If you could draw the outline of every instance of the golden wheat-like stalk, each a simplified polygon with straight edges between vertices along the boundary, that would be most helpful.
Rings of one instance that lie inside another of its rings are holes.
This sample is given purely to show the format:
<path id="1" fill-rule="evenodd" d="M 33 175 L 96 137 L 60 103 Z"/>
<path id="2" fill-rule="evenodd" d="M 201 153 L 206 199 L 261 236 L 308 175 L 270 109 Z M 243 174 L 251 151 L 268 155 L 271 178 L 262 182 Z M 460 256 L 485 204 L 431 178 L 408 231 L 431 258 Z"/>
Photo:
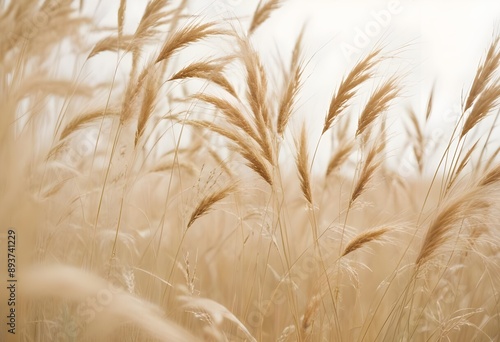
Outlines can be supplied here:
<path id="1" fill-rule="evenodd" d="M 373 69 L 378 64 L 381 51 L 378 49 L 373 51 L 360 61 L 355 66 L 347 76 L 341 83 L 335 95 L 332 97 L 327 115 L 326 115 L 322 133 L 323 134 L 331 127 L 333 122 L 345 109 L 348 103 L 355 95 L 357 88 L 362 84 L 373 77 Z"/>
<path id="2" fill-rule="evenodd" d="M 353 192 L 352 192 L 349 204 L 350 205 L 355 202 L 358 197 L 363 193 L 371 179 L 372 179 L 376 171 L 379 167 L 381 163 L 379 158 L 379 155 L 382 150 L 382 145 L 374 145 L 369 151 L 364 162 L 363 167 L 357 180 L 355 183 Z"/>
<path id="3" fill-rule="evenodd" d="M 461 160 L 456 169 L 453 173 L 453 175 L 448 184 L 448 189 L 455 183 L 460 174 L 468 164 L 470 160 L 472 155 L 476 149 L 477 145 L 478 147 L 479 140 L 477 140 L 467 152 Z"/>
<path id="4" fill-rule="evenodd" d="M 258 5 L 254 13 L 250 26 L 249 30 L 249 34 L 251 34 L 270 17 L 271 13 L 277 9 L 281 6 L 282 0 L 268 0 L 264 5 L 262 0 L 260 0 Z"/>
<path id="5" fill-rule="evenodd" d="M 480 187 L 486 187 L 500 182 L 500 166 L 496 166 L 488 172 L 480 179 L 479 184 Z"/>
<path id="6" fill-rule="evenodd" d="M 23 281 L 20 290 L 24 297 L 32 299 L 49 298 L 59 300 L 64 300 L 69 303 L 84 303 L 79 305 L 84 308 L 85 300 L 91 298 L 95 299 L 105 295 L 111 300 L 108 305 L 99 305 L 95 311 L 95 319 L 91 320 L 87 330 L 96 332 L 99 338 L 104 339 L 109 338 L 111 332 L 117 329 L 120 325 L 132 323 L 152 337 L 165 341 L 197 341 L 198 339 L 179 325 L 163 317 L 158 307 L 127 293 L 101 278 L 74 267 L 58 265 L 33 268 L 28 272 L 24 272 L 21 276 Z M 57 306 L 57 301 L 52 303 Z"/>
<path id="7" fill-rule="evenodd" d="M 198 120 L 199 121 L 186 120 L 185 123 L 196 127 L 203 127 L 226 138 L 235 143 L 235 149 L 241 156 L 247 160 L 247 166 L 249 167 L 264 179 L 268 184 L 272 185 L 273 182 L 271 174 L 267 165 L 267 162 L 260 148 L 251 143 L 247 138 L 236 131 L 232 131 L 226 128 L 214 124 L 210 122 Z"/>
<path id="8" fill-rule="evenodd" d="M 213 105 L 220 111 L 231 124 L 240 129 L 257 143 L 260 143 L 261 139 L 253 126 L 239 109 L 228 101 L 222 98 L 210 95 L 204 94 L 196 94 L 192 97 L 194 98 Z"/>
<path id="9" fill-rule="evenodd" d="M 18 330 L 22 341 L 62 340 L 263 341 L 498 340 L 496 295 L 499 291 L 498 232 L 496 226 L 500 180 L 496 135 L 497 121 L 484 120 L 500 103 L 499 38 L 493 39 L 466 95 L 460 119 L 432 180 L 426 175 L 435 165 L 429 138 L 437 101 L 434 84 L 421 114 L 410 110 L 406 130 L 399 132 L 391 117 L 402 77 L 388 75 L 369 95 L 358 116 L 350 114 L 366 85 L 376 81 L 377 69 L 383 59 L 380 48 L 362 57 L 338 84 L 327 104 L 327 114 L 315 128 L 309 115 L 294 140 L 287 132 L 299 115 L 305 69 L 304 28 L 298 36 L 287 63 L 267 60 L 254 42 L 257 32 L 284 1 L 260 0 L 246 34 L 235 30 L 223 19 L 205 23 L 200 15 L 190 15 L 188 1 L 151 0 L 144 3 L 145 11 L 129 22 L 132 1 L 118 0 L 113 11 L 114 27 L 105 27 L 82 15 L 90 3 L 70 1 L 0 1 L 0 57 L 0 190 L 0 220 L 18 233 L 19 273 Z M 393 135 L 408 137 L 419 168 L 404 176 L 390 160 L 397 148 Z M 216 53 L 193 57 L 186 49 L 213 38 L 213 44 L 223 43 Z M 59 75 L 60 52 L 69 53 L 73 73 L 67 80 Z M 323 138 L 332 129 L 330 159 L 324 161 Z M 116 65 L 96 73 L 107 60 L 104 52 L 116 53 Z M 470 135 L 483 124 L 489 124 L 489 134 Z M 327 161 L 326 176 L 317 177 L 317 166 Z M 309 157 L 310 140 L 318 138 L 314 156 Z M 112 294 L 103 305 L 103 291 L 112 288 Z M 371 244 L 385 242 L 368 257 Z M 201 191 L 201 174 L 211 173 Z M 192 229 L 203 222 L 216 229 Z M 392 229 L 394 220 L 408 229 Z M 6 291 L 0 291 L 0 301 L 7 302 Z M 438 272 L 423 272 L 431 263 Z M 70 266 L 51 266 L 54 260 Z M 193 251 L 197 255 L 195 263 L 188 257 Z M 314 246 L 307 233 L 311 227 Z"/>
<path id="10" fill-rule="evenodd" d="M 358 125 L 356 133 L 356 136 L 362 135 L 369 125 L 374 122 L 379 115 L 388 109 L 389 103 L 395 99 L 398 96 L 399 90 L 397 83 L 398 83 L 398 77 L 391 77 L 374 92 L 368 101 L 358 121 Z"/>
<path id="11" fill-rule="evenodd" d="M 299 60 L 301 51 L 301 44 L 304 30 L 302 31 L 297 40 L 292 55 L 292 59 L 290 67 L 290 75 L 288 76 L 288 80 L 285 91 L 281 99 L 278 111 L 277 123 L 276 126 L 278 135 L 282 136 L 293 111 L 295 100 L 301 86 L 301 79 L 303 71 L 303 68 Z"/>
<path id="12" fill-rule="evenodd" d="M 423 174 L 424 164 L 425 138 L 419 121 L 415 112 L 412 108 L 409 108 L 408 113 L 413 127 L 414 133 L 411 132 L 409 128 L 406 129 L 409 136 L 414 136 L 413 148 L 413 152 L 415 156 L 419 170 L 420 174 Z M 429 114 L 430 112 L 429 106 L 428 106 Z"/>
<path id="13" fill-rule="evenodd" d="M 238 42 L 241 49 L 241 56 L 246 72 L 246 80 L 247 88 L 246 97 L 254 118 L 255 125 L 260 136 L 259 143 L 266 159 L 274 166 L 275 160 L 274 153 L 271 141 L 270 133 L 274 131 L 268 106 L 267 95 L 267 76 L 259 56 L 248 40 L 239 38 Z"/>
<path id="14" fill-rule="evenodd" d="M 309 162 L 306 129 L 305 124 L 302 127 L 299 141 L 296 143 L 297 147 L 297 152 L 296 163 L 299 176 L 302 193 L 307 202 L 312 205 L 313 201 L 312 195 L 310 175 L 309 172 Z"/>
<path id="15" fill-rule="evenodd" d="M 500 65 L 500 51 L 498 48 L 500 37 L 496 37 L 491 44 L 488 50 L 487 54 L 483 63 L 478 68 L 475 76 L 468 96 L 466 100 L 464 108 L 464 112 L 468 110 L 488 85 L 492 79 L 496 70 L 497 70 Z"/>
<path id="16" fill-rule="evenodd" d="M 170 35 L 169 36 L 163 46 L 156 60 L 156 63 L 163 61 L 167 61 L 174 53 L 188 45 L 211 36 L 229 34 L 229 32 L 216 27 L 217 23 L 211 22 L 209 23 L 190 23 L 183 28 Z"/>
<path id="17" fill-rule="evenodd" d="M 305 336 L 313 323 L 314 321 L 314 317 L 319 308 L 321 301 L 321 296 L 319 295 L 314 295 L 316 296 L 312 296 L 308 302 L 305 312 L 302 318 L 302 326 L 301 324 L 302 332 Z"/>
<path id="18" fill-rule="evenodd" d="M 120 0 L 117 17 L 118 27 L 118 34 L 120 37 L 123 33 L 123 28 L 125 19 L 126 5 L 127 4 L 126 0 Z"/>
<path id="19" fill-rule="evenodd" d="M 326 172 L 326 176 L 328 176 L 335 170 L 341 166 L 349 157 L 355 146 L 354 142 L 348 142 L 343 145 L 340 146 L 332 156 L 329 161 Z"/>
<path id="20" fill-rule="evenodd" d="M 422 265 L 434 257 L 439 247 L 445 244 L 454 228 L 460 227 L 464 220 L 484 217 L 486 210 L 491 207 L 492 203 L 488 196 L 489 190 L 500 182 L 500 167 L 496 167 L 478 180 L 477 184 L 466 191 L 449 200 L 447 204 L 442 207 L 428 229 L 421 248 L 416 260 L 417 267 Z"/>
<path id="21" fill-rule="evenodd" d="M 137 145 L 139 139 L 143 136 L 147 122 L 154 110 L 160 88 L 160 84 L 158 75 L 154 72 L 148 72 L 147 76 L 147 80 L 145 82 L 145 86 L 143 91 L 144 95 L 142 99 L 141 106 L 138 117 L 137 127 L 135 139 L 135 145 Z"/>
<path id="22" fill-rule="evenodd" d="M 238 96 L 234 88 L 224 75 L 223 72 L 224 68 L 232 59 L 230 56 L 216 60 L 195 62 L 188 65 L 173 75 L 169 80 L 177 80 L 191 78 L 197 78 L 206 80 L 218 85 L 234 97 L 237 98 Z"/>
<path id="23" fill-rule="evenodd" d="M 488 115 L 493 109 L 497 107 L 500 102 L 500 83 L 496 83 L 484 89 L 475 102 L 469 115 L 466 120 L 462 129 L 460 137 L 463 138 L 468 132 Z"/>
<path id="24" fill-rule="evenodd" d="M 166 22 L 166 15 L 168 14 L 162 11 L 168 4 L 168 0 L 153 0 L 148 2 L 144 12 L 134 34 L 134 40 L 143 40 L 154 37 L 159 32 L 158 27 Z"/>
<path id="25" fill-rule="evenodd" d="M 382 237 L 390 230 L 388 227 L 379 227 L 364 231 L 359 234 L 352 239 L 346 246 L 343 251 L 341 256 L 343 257 L 363 247 L 370 242 L 379 240 Z"/>
<path id="26" fill-rule="evenodd" d="M 128 51 L 132 51 L 133 47 L 133 35 L 111 35 L 102 39 L 94 45 L 93 49 L 92 49 L 87 58 L 89 59 L 101 53 L 106 51 L 115 52 L 122 50 Z"/>

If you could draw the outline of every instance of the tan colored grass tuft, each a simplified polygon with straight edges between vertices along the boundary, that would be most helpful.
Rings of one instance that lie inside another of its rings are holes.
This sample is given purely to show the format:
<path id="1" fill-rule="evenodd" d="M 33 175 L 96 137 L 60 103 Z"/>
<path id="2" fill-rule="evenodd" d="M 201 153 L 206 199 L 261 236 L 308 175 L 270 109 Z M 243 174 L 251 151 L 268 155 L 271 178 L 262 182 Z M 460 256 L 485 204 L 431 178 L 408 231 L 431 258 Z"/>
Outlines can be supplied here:
<path id="1" fill-rule="evenodd" d="M 152 95 L 143 93 L 143 87 L 144 85 L 150 77 L 149 72 L 154 69 L 154 65 L 146 65 L 143 69 L 137 79 L 131 78 L 128 83 L 122 103 L 120 119 L 120 122 L 122 125 L 130 121 L 139 110 L 138 105 L 140 94 L 145 94 L 145 100 L 148 101 L 147 97 Z M 143 115 L 142 120 L 144 124 L 151 113 L 148 110 L 148 105 L 142 108 L 146 111 L 139 115 Z M 152 100 L 151 96 L 149 99 Z"/>
<path id="2" fill-rule="evenodd" d="M 459 199 L 452 202 L 440 210 L 439 214 L 430 226 L 427 232 L 416 260 L 417 267 L 421 266 L 435 255 L 437 249 L 444 244 L 449 236 L 450 231 L 454 228 L 456 223 L 463 218 L 462 211 L 467 200 L 463 195 Z"/>
<path id="3" fill-rule="evenodd" d="M 382 150 L 383 145 L 379 144 L 375 144 L 370 150 L 367 155 L 364 162 L 363 167 L 359 176 L 356 182 L 349 202 L 349 206 L 351 206 L 359 196 L 363 193 L 371 179 L 372 179 L 376 171 L 379 167 L 381 163 L 379 159 L 379 155 Z"/>
<path id="4" fill-rule="evenodd" d="M 425 120 L 428 121 L 432 112 L 433 108 L 435 92 L 435 83 L 433 83 L 428 100 L 426 109 Z"/>
<path id="5" fill-rule="evenodd" d="M 303 71 L 303 67 L 300 62 L 301 46 L 304 31 L 302 31 L 297 40 L 292 55 L 292 59 L 290 67 L 290 74 L 288 75 L 288 79 L 285 91 L 281 99 L 278 111 L 277 124 L 277 131 L 278 135 L 282 136 L 293 111 L 295 100 L 301 86 L 301 79 Z"/>
<path id="6" fill-rule="evenodd" d="M 333 122 L 345 109 L 349 101 L 355 96 L 357 88 L 362 84 L 373 77 L 373 70 L 374 68 L 380 60 L 380 54 L 381 50 L 377 49 L 369 54 L 363 59 L 355 65 L 355 66 L 347 76 L 341 83 L 336 93 L 332 98 L 327 115 L 326 114 L 322 135 L 331 127 Z"/>
<path id="7" fill-rule="evenodd" d="M 495 84 L 487 87 L 479 96 L 475 102 L 470 113 L 465 122 L 460 136 L 462 138 L 475 126 L 481 121 L 495 108 L 499 105 L 500 101 L 500 82 Z"/>
<path id="8" fill-rule="evenodd" d="M 375 91 L 370 98 L 367 103 L 358 121 L 358 127 L 356 132 L 356 136 L 362 135 L 369 125 L 374 122 L 379 115 L 384 112 L 389 108 L 389 103 L 395 99 L 398 95 L 399 91 L 398 82 L 398 78 L 394 76 L 390 78 Z"/>
<path id="9" fill-rule="evenodd" d="M 247 120 L 243 113 L 235 106 L 228 101 L 221 98 L 210 95 L 204 94 L 196 94 L 192 97 L 194 98 L 213 105 L 220 111 L 231 124 L 240 129 L 245 133 L 257 143 L 260 143 L 261 138 L 259 137 L 251 123 Z"/>
<path id="10" fill-rule="evenodd" d="M 248 40 L 241 38 L 238 40 L 241 51 L 240 57 L 244 65 L 246 73 L 247 92 L 246 97 L 251 109 L 257 121 L 265 128 L 268 123 L 270 122 L 266 105 L 267 85 L 267 77 L 260 58 L 258 54 Z"/>
<path id="11" fill-rule="evenodd" d="M 168 162 L 164 162 L 157 165 L 154 165 L 156 166 L 149 171 L 153 172 L 164 173 L 162 172 L 177 170 L 175 169 L 179 168 L 186 172 L 190 175 L 193 176 L 199 173 L 199 169 L 196 164 L 187 162 L 180 162 L 170 161 Z"/>
<path id="12" fill-rule="evenodd" d="M 9 95 L 13 97 L 18 101 L 26 97 L 38 94 L 45 94 L 48 96 L 52 95 L 65 98 L 63 97 L 71 96 L 75 97 L 79 96 L 87 98 L 91 97 L 95 91 L 92 87 L 85 85 L 76 85 L 73 81 L 62 79 L 51 79 L 47 78 L 47 75 L 31 75 L 30 79 L 22 81 L 22 87 L 15 89 L 13 93 Z M 95 88 L 99 88 L 98 84 Z"/>
<path id="13" fill-rule="evenodd" d="M 190 23 L 183 28 L 170 35 L 164 44 L 156 60 L 156 63 L 163 61 L 168 61 L 173 54 L 180 49 L 184 48 L 188 45 L 211 36 L 222 35 L 229 35 L 229 32 L 215 27 L 217 23 L 211 22 L 209 23 Z"/>
<path id="14" fill-rule="evenodd" d="M 498 308 L 499 278 L 497 219 L 500 176 L 496 135 L 497 121 L 483 120 L 499 103 L 499 42 L 495 39 L 464 103 L 465 110 L 441 160 L 431 180 L 426 173 L 438 163 L 432 154 L 434 139 L 430 115 L 438 100 L 433 87 L 422 114 L 411 112 L 406 132 L 398 132 L 386 112 L 397 119 L 391 100 L 400 89 L 384 77 L 359 115 L 350 115 L 367 84 L 373 84 L 381 57 L 380 49 L 361 59 L 331 93 L 322 132 L 306 131 L 307 121 L 290 145 L 288 130 L 298 109 L 305 68 L 302 52 L 303 30 L 292 51 L 289 68 L 266 60 L 251 36 L 283 1 L 261 0 L 252 21 L 249 35 L 220 35 L 228 25 L 223 19 L 202 25 L 198 15 L 189 15 L 189 1 L 149 0 L 133 36 L 128 35 L 131 1 L 115 1 L 115 27 L 100 27 L 95 19 L 84 21 L 73 1 L 0 1 L 0 67 L 0 172 L 0 221 L 16 230 L 19 276 L 17 325 L 21 340 L 143 341 L 235 341 L 374 341 L 495 340 L 498 335 Z M 390 138 L 406 134 L 413 146 L 420 170 L 398 168 L 408 160 L 390 162 L 398 148 Z M 220 49 L 203 57 L 191 55 L 184 48 L 212 36 Z M 98 73 L 97 53 L 118 51 L 107 73 Z M 490 134 L 465 138 L 482 122 L 490 124 Z M 328 161 L 326 173 L 335 177 L 314 177 L 321 162 Z M 381 241 L 385 243 L 367 258 L 364 252 Z M 72 65 L 59 69 L 61 51 Z M 200 175 L 208 168 L 213 170 L 202 187 Z M 313 156 L 309 157 L 311 139 L 319 138 Z M 70 81 L 58 81 L 60 73 L 72 72 Z M 332 130 L 331 143 L 321 144 L 327 130 Z M 324 147 L 332 146 L 330 160 L 324 160 Z M 73 266 L 43 266 L 57 260 Z M 400 222 L 406 229 L 393 229 L 390 222 Z M 438 272 L 423 272 L 431 262 Z M 0 302 L 7 303 L 6 291 L 0 291 Z M 75 328 L 79 331 L 67 338 L 60 337 Z M 192 229 L 204 223 L 212 229 Z M 157 53 L 147 44 L 159 44 Z"/>
<path id="15" fill-rule="evenodd" d="M 274 184 L 273 183 L 273 179 L 264 159 L 262 159 L 259 152 L 250 147 L 245 145 L 246 146 L 240 146 L 237 150 L 247 161 L 247 166 L 257 173 L 263 179 L 270 185 Z"/>
<path id="16" fill-rule="evenodd" d="M 492 79 L 494 75 L 495 70 L 497 70 L 500 65 L 500 49 L 498 49 L 498 45 L 500 40 L 500 37 L 496 37 L 491 44 L 489 48 L 486 56 L 484 61 L 477 70 L 475 77 L 464 106 L 464 112 L 468 110 L 474 103 L 478 97 L 484 90 L 488 85 Z"/>
<path id="17" fill-rule="evenodd" d="M 231 130 L 217 125 L 207 121 L 198 120 L 198 121 L 188 120 L 183 123 L 196 127 L 200 127 L 208 129 L 232 141 L 235 145 L 235 149 L 243 158 L 247 160 L 247 165 L 265 180 L 270 186 L 273 183 L 271 174 L 266 164 L 266 160 L 260 148 L 254 144 L 247 137 L 242 135 L 237 131 Z"/>
<path id="18" fill-rule="evenodd" d="M 123 33 L 123 28 L 124 24 L 125 16 L 127 1 L 125 0 L 120 0 L 120 2 L 117 15 L 118 29 L 118 36 L 120 37 Z"/>
<path id="19" fill-rule="evenodd" d="M 306 309 L 303 317 L 302 318 L 302 322 L 301 329 L 302 327 L 302 332 L 304 335 L 307 334 L 314 322 L 314 317 L 320 306 L 322 297 L 318 294 L 310 298 L 306 307 Z"/>
<path id="20" fill-rule="evenodd" d="M 453 229 L 462 225 L 464 220 L 477 218 L 481 223 L 484 219 L 485 210 L 491 207 L 493 203 L 490 194 L 498 190 L 498 184 L 500 184 L 500 166 L 496 166 L 477 181 L 476 185 L 461 193 L 448 202 L 438 213 L 428 230 L 416 261 L 417 266 L 420 266 L 430 259 L 435 255 L 437 249 L 441 246 L 448 240 L 450 233 Z"/>
<path id="21" fill-rule="evenodd" d="M 153 72 L 148 72 L 146 77 L 145 86 L 143 92 L 144 94 L 142 99 L 140 111 L 139 111 L 137 127 L 135 139 L 135 145 L 136 145 L 144 133 L 147 122 L 150 117 L 154 111 L 157 99 L 158 93 L 160 90 L 160 80 L 157 73 Z"/>
<path id="22" fill-rule="evenodd" d="M 498 147 L 495 151 L 489 158 L 485 165 L 484 170 L 487 170 L 491 168 L 491 166 L 500 153 L 500 147 Z"/>
<path id="23" fill-rule="evenodd" d="M 462 225 L 465 219 L 479 218 L 491 204 L 487 198 L 483 198 L 484 187 L 492 184 L 487 181 L 483 184 L 455 197 L 440 209 L 436 217 L 432 222 L 429 227 L 416 260 L 417 269 L 418 268 L 436 256 L 438 249 L 448 241 L 453 230 Z"/>
<path id="24" fill-rule="evenodd" d="M 268 0 L 264 5 L 262 0 L 260 0 L 258 5 L 254 13 L 250 26 L 249 31 L 249 35 L 253 34 L 256 29 L 266 21 L 270 17 L 271 13 L 280 7 L 282 3 L 282 0 Z"/>
<path id="25" fill-rule="evenodd" d="M 222 158 L 218 152 L 214 149 L 209 147 L 208 152 L 210 156 L 215 161 L 217 166 L 221 168 L 231 179 L 233 179 L 235 175 L 233 171 L 230 169 L 230 165 L 227 162 L 227 161 Z"/>
<path id="26" fill-rule="evenodd" d="M 270 133 L 274 131 L 271 125 L 271 120 L 267 103 L 267 76 L 259 56 L 248 41 L 240 38 L 239 43 L 241 50 L 241 56 L 246 72 L 246 76 L 247 90 L 246 97 L 252 111 L 254 118 L 255 125 L 260 136 L 259 143 L 266 158 L 273 166 L 275 163 L 274 158 L 274 154 L 271 142 Z"/>
<path id="27" fill-rule="evenodd" d="M 112 333 L 125 324 L 132 324 L 152 337 L 164 341 L 199 341 L 196 337 L 180 326 L 164 317 L 158 307 L 134 296 L 126 292 L 122 289 L 96 276 L 74 267 L 57 265 L 45 266 L 32 267 L 29 272 L 25 271 L 20 275 L 20 292 L 24 298 L 31 300 L 33 304 L 42 299 L 50 299 L 55 306 L 58 299 L 71 303 L 81 303 L 81 307 L 88 307 L 88 300 L 98 303 L 95 310 L 89 311 L 93 313 L 93 319 L 88 319 L 86 332 L 95 331 L 97 339 L 104 340 L 108 339 Z M 108 301 L 106 306 L 99 299 L 104 297 Z"/>
<path id="28" fill-rule="evenodd" d="M 140 40 L 144 40 L 151 37 L 155 36 L 159 32 L 158 27 L 166 22 L 166 13 L 162 11 L 168 3 L 168 0 L 153 0 L 149 1 L 134 34 L 135 39 Z"/>
<path id="29" fill-rule="evenodd" d="M 114 109 L 110 108 L 102 109 L 93 110 L 89 112 L 83 114 L 70 121 L 63 129 L 60 134 L 59 139 L 60 141 L 63 140 L 76 131 L 98 119 L 100 119 L 120 115 L 119 110 Z"/>
<path id="30" fill-rule="evenodd" d="M 481 178 L 479 182 L 479 186 L 481 187 L 485 187 L 493 185 L 497 183 L 500 183 L 500 165 L 498 165 L 492 169 Z"/>
<path id="31" fill-rule="evenodd" d="M 217 203 L 236 191 L 237 187 L 236 184 L 232 183 L 221 188 L 203 197 L 197 205 L 193 211 L 189 219 L 187 226 L 189 229 L 195 221 L 204 215 L 206 215 L 213 207 L 213 205 Z"/>
<path id="32" fill-rule="evenodd" d="M 410 129 L 406 129 L 409 136 L 414 136 L 413 148 L 413 152 L 419 169 L 420 174 L 422 174 L 424 169 L 424 160 L 425 142 L 425 138 L 423 134 L 422 129 L 416 114 L 413 108 L 409 108 L 408 111 L 410 119 L 414 129 L 414 133 L 411 132 Z"/>
<path id="33" fill-rule="evenodd" d="M 378 240 L 387 233 L 387 232 L 391 230 L 387 227 L 379 227 L 364 231 L 359 234 L 352 239 L 347 245 L 342 253 L 342 257 L 343 257 L 361 248 L 370 242 Z"/>
<path id="34" fill-rule="evenodd" d="M 133 36 L 129 35 L 123 35 L 119 36 L 115 35 L 111 35 L 102 39 L 96 43 L 87 58 L 89 59 L 93 57 L 102 52 L 108 51 L 115 52 L 120 51 L 118 50 L 132 51 L 133 47 Z"/>
<path id="35" fill-rule="evenodd" d="M 309 162 L 307 141 L 306 128 L 304 123 L 302 126 L 299 142 L 296 142 L 297 150 L 296 164 L 299 175 L 300 182 L 302 193 L 307 202 L 312 205 L 313 201 L 311 188 L 311 184 L 309 170 Z"/>
<path id="36" fill-rule="evenodd" d="M 467 152 L 462 159 L 458 165 L 457 169 L 453 172 L 453 175 L 448 185 L 448 190 L 455 183 L 460 174 L 468 164 L 472 155 L 476 149 L 480 140 L 477 140 Z"/>
<path id="37" fill-rule="evenodd" d="M 326 172 L 326 176 L 328 176 L 335 170 L 341 166 L 349 157 L 355 146 L 354 142 L 348 142 L 343 145 L 342 145 L 337 149 L 335 154 L 330 158 L 327 168 Z"/>

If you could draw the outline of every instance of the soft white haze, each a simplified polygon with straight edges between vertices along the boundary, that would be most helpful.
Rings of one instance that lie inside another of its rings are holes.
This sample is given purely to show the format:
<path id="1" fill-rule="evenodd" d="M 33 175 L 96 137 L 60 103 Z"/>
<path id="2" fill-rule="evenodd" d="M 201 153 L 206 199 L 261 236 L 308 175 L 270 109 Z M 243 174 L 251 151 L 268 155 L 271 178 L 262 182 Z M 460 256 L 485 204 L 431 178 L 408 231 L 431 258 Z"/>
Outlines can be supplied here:
<path id="1" fill-rule="evenodd" d="M 477 67 L 494 35 L 500 31 L 500 1 L 438 1 L 380 0 L 289 0 L 283 2 L 282 8 L 272 14 L 271 18 L 258 29 L 253 40 L 269 70 L 276 73 L 280 62 L 288 62 L 293 45 L 302 27 L 306 24 L 305 46 L 306 80 L 299 97 L 296 116 L 308 116 L 309 131 L 317 137 L 332 95 L 342 78 L 358 60 L 376 46 L 383 47 L 386 55 L 392 57 L 379 72 L 380 78 L 373 83 L 372 87 L 376 86 L 378 81 L 394 73 L 404 75 L 402 83 L 403 89 L 402 97 L 395 103 L 388 122 L 392 129 L 391 143 L 400 144 L 401 120 L 396 114 L 405 111 L 408 105 L 413 105 L 418 115 L 423 113 L 433 84 L 435 81 L 433 124 L 442 131 L 433 132 L 439 136 L 454 123 L 460 112 L 462 94 L 468 90 Z M 258 4 L 258 0 L 219 0 L 211 1 L 189 1 L 188 10 L 207 20 L 216 20 L 224 18 L 237 29 L 246 30 L 254 10 Z M 116 10 L 118 1 L 101 1 L 95 16 L 102 25 L 116 23 Z M 126 25 L 134 28 L 139 20 L 147 0 L 128 1 Z M 94 8 L 95 1 L 88 3 L 88 8 Z M 353 105 L 354 115 L 359 108 Z M 391 156 L 400 159 L 398 155 Z"/>

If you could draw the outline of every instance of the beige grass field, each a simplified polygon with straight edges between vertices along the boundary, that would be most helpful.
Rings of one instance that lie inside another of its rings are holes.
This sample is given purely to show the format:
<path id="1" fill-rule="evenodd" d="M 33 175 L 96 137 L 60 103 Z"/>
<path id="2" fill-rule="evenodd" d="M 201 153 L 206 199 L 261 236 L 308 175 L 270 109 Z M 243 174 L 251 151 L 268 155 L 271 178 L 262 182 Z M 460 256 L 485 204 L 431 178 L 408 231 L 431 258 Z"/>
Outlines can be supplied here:
<path id="1" fill-rule="evenodd" d="M 211 20 L 188 12 L 188 1 L 150 0 L 132 31 L 124 29 L 130 2 L 121 0 L 115 10 L 117 26 L 107 27 L 82 14 L 83 0 L 0 0 L 0 295 L 0 341 L 364 341 L 500 341 L 500 180 L 498 112 L 500 101 L 500 39 L 493 34 L 481 60 L 469 65 L 475 76 L 464 90 L 460 115 L 435 147 L 430 121 L 443 114 L 433 109 L 436 94 L 429 88 L 424 111 L 405 104 L 405 70 L 392 75 L 384 71 L 392 56 L 380 43 L 361 57 L 338 79 L 331 78 L 331 97 L 321 113 L 301 113 L 301 94 L 308 76 L 304 71 L 312 54 L 304 49 L 307 26 L 297 38 L 293 50 L 281 52 L 282 60 L 264 60 L 255 45 L 255 36 L 285 1 L 263 0 L 247 21 Z M 391 142 L 395 135 L 404 137 L 404 144 Z M 387 124 L 396 117 L 402 125 Z M 16 279 L 14 292 L 7 287 Z M 320 131 L 311 130 L 320 121 Z"/>

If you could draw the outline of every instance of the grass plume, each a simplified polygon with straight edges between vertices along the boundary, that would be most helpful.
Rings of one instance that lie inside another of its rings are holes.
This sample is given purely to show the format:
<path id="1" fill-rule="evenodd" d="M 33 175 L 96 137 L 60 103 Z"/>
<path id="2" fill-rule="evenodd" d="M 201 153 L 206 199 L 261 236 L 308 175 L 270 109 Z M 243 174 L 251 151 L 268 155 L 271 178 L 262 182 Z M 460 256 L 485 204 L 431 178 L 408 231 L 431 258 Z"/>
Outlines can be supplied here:
<path id="1" fill-rule="evenodd" d="M 404 79 L 408 66 L 400 55 L 395 75 L 393 58 L 377 47 L 359 58 L 342 78 L 325 81 L 318 52 L 303 27 L 286 54 L 281 43 L 270 49 L 265 45 L 273 27 L 262 23 L 277 20 L 282 1 L 260 0 L 256 10 L 227 19 L 209 14 L 224 1 L 192 14 L 197 4 L 189 0 L 118 1 L 104 5 L 113 10 L 102 25 L 100 1 L 0 1 L 0 80 L 0 236 L 16 236 L 16 338 L 21 341 L 283 341 L 499 341 L 500 234 L 498 230 L 500 177 L 497 118 L 487 117 L 500 105 L 499 38 L 494 38 L 477 69 L 465 99 L 455 99 L 462 112 L 453 129 L 439 127 L 445 82 L 435 81 L 419 107 Z M 0 341 L 9 341 L 9 318 L 3 313 Z M 9 303 L 8 292 L 0 290 L 0 303 Z M 337 48 L 341 42 L 333 40 L 320 49 Z M 336 88 L 321 104 L 322 90 Z M 327 108 L 324 116 L 316 108 Z"/>
<path id="2" fill-rule="evenodd" d="M 379 60 L 381 50 L 376 49 L 367 55 L 367 56 L 357 63 L 347 76 L 341 83 L 335 95 L 332 97 L 327 115 L 326 115 L 322 133 L 323 134 L 330 129 L 334 121 L 347 107 L 348 102 L 353 99 L 359 86 L 373 77 L 373 70 Z"/>
<path id="3" fill-rule="evenodd" d="M 280 7 L 283 0 L 260 0 L 258 5 L 254 13 L 250 26 L 249 30 L 249 34 L 251 34 L 260 26 L 267 20 L 268 20 L 272 12 L 276 10 Z"/>
<path id="4" fill-rule="evenodd" d="M 361 248 L 365 245 L 373 241 L 378 240 L 390 230 L 386 227 L 382 227 L 380 228 L 375 228 L 367 230 L 362 232 L 356 236 L 347 244 L 342 253 L 342 257 L 343 257 Z"/>

